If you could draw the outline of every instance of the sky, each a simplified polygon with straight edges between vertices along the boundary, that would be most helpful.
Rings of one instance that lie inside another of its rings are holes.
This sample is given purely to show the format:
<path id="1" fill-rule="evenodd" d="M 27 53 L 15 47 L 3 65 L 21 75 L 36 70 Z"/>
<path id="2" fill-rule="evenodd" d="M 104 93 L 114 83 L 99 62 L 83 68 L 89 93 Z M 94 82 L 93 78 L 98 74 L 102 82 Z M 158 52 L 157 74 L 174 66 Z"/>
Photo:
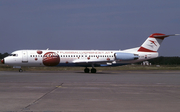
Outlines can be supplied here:
<path id="1" fill-rule="evenodd" d="M 6 52 L 10 53 L 16 50 L 29 49 L 45 49 L 49 48 L 51 50 L 55 49 L 60 50 L 122 50 L 141 46 L 148 36 L 153 33 L 174 34 L 180 34 L 180 0 L 0 0 L 0 53 L 4 53 Z M 180 56 L 180 36 L 173 36 L 165 39 L 162 44 L 158 52 L 160 56 Z"/>

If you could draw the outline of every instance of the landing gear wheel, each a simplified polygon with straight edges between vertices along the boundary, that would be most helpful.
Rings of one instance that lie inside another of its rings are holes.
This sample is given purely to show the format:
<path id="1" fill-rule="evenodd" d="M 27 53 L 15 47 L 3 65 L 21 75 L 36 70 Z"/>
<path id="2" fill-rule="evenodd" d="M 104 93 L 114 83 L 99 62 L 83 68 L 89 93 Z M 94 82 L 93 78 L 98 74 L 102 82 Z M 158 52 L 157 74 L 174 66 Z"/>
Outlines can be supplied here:
<path id="1" fill-rule="evenodd" d="M 85 73 L 89 73 L 89 68 L 86 67 L 84 70 Z"/>
<path id="2" fill-rule="evenodd" d="M 91 71 L 91 73 L 96 73 L 96 69 L 94 68 L 92 68 Z"/>
<path id="3" fill-rule="evenodd" d="M 23 72 L 23 70 L 21 69 L 19 69 L 19 72 Z"/>

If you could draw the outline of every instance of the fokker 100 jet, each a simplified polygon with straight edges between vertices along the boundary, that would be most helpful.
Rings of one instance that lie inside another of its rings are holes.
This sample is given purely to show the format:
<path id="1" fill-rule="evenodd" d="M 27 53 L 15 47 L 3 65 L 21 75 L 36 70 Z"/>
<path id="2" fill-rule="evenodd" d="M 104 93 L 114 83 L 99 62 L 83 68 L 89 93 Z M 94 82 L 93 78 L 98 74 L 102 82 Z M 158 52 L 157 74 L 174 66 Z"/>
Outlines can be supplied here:
<path id="1" fill-rule="evenodd" d="M 5 64 L 12 66 L 15 68 L 19 68 L 19 72 L 20 72 L 24 71 L 20 67 L 25 66 L 31 67 L 31 66 L 35 67 L 42 66 L 74 66 L 85 67 L 84 72 L 87 73 L 91 72 L 92 73 L 96 73 L 96 71 L 95 67 L 115 66 L 119 66 L 138 62 L 158 57 L 158 52 L 157 52 L 164 38 L 171 36 L 179 35 L 180 34 L 167 35 L 159 33 L 155 33 L 150 35 L 144 43 L 139 47 L 123 50 L 47 50 L 18 50 L 13 52 L 8 56 L 1 60 L 2 63 Z M 92 69 L 91 70 L 87 67 L 92 67 Z"/>

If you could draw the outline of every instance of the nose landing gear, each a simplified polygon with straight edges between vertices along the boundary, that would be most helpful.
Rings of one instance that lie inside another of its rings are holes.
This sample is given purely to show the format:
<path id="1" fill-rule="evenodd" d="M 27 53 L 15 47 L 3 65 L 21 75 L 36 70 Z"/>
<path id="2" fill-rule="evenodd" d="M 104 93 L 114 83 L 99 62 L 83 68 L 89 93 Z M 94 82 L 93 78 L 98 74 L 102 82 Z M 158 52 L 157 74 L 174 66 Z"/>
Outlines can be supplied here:
<path id="1" fill-rule="evenodd" d="M 22 71 L 21 66 L 13 66 L 13 68 L 19 68 L 19 72 L 23 72 L 23 69 Z"/>
<path id="2" fill-rule="evenodd" d="M 23 71 L 20 67 L 19 72 L 23 72 Z"/>

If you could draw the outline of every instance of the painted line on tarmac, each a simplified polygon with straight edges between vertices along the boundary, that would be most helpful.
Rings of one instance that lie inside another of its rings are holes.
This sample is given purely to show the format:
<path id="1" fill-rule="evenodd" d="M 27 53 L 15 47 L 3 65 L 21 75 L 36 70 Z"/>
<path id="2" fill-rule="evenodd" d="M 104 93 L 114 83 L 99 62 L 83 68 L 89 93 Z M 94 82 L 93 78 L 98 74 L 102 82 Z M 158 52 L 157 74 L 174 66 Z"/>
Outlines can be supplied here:
<path id="1" fill-rule="evenodd" d="M 43 95 L 39 98 L 37 99 L 33 102 L 22 109 L 21 110 L 21 111 L 25 111 L 26 110 L 31 106 L 38 102 L 38 101 L 42 99 L 46 96 L 51 93 L 57 89 L 62 87 L 63 83 L 61 83 L 61 84 L 57 86 L 48 92 Z"/>

